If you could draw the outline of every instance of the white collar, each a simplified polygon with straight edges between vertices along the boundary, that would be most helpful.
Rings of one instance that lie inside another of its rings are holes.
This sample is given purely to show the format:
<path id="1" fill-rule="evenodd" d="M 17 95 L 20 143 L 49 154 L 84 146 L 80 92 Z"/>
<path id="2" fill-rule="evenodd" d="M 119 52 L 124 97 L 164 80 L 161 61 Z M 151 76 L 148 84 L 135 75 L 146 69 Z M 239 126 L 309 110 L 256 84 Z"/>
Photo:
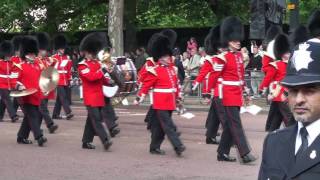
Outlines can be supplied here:
<path id="1" fill-rule="evenodd" d="M 318 120 L 317 120 L 307 126 L 306 127 L 306 128 L 308 132 L 308 137 L 307 135 L 308 142 L 308 146 L 310 146 L 319 135 L 320 133 L 320 119 Z M 302 142 L 301 139 L 300 130 L 303 126 L 304 125 L 300 122 L 298 122 L 298 127 L 297 132 L 295 153 L 297 153 L 298 150 Z"/>
<path id="2" fill-rule="evenodd" d="M 318 38 L 313 38 L 311 39 L 310 39 L 306 42 L 311 42 L 320 43 L 320 39 Z"/>

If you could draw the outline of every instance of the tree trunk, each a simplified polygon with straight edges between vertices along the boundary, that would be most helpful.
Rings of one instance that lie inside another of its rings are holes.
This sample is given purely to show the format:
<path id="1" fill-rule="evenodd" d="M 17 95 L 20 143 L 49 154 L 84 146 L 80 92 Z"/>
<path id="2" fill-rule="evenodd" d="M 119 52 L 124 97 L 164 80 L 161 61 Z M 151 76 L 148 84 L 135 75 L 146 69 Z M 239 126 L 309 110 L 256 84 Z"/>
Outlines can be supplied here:
<path id="1" fill-rule="evenodd" d="M 109 0 L 109 7 L 108 26 L 108 32 L 110 40 L 113 46 L 113 49 L 112 56 L 119 56 L 124 54 L 123 51 L 123 16 L 124 0 Z"/>
<path id="2" fill-rule="evenodd" d="M 125 32 L 125 39 L 124 44 L 125 42 L 124 48 L 126 52 L 134 51 L 137 47 L 137 38 L 136 40 L 137 28 L 135 23 L 137 4 L 137 0 L 125 0 L 125 4 L 124 6 L 125 10 L 124 14 Z"/>

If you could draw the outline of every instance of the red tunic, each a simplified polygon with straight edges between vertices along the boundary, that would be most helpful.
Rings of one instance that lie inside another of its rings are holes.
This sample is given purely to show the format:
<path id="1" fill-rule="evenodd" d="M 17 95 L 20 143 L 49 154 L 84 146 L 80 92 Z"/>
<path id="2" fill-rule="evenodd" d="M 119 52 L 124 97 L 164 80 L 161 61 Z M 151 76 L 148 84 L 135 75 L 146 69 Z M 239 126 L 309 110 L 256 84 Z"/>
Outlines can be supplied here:
<path id="1" fill-rule="evenodd" d="M 269 63 L 273 62 L 275 60 L 269 56 L 265 54 L 264 56 L 263 54 L 262 62 L 262 66 L 261 70 L 266 74 L 266 72 L 267 72 L 269 67 Z"/>
<path id="2" fill-rule="evenodd" d="M 108 83 L 108 79 L 106 78 L 101 70 L 101 66 L 98 60 L 95 60 L 85 59 L 78 64 L 78 68 L 79 76 L 82 82 L 83 90 L 83 94 L 84 104 L 87 106 L 97 107 L 101 107 L 105 106 L 105 102 L 103 92 L 103 84 L 107 85 Z"/>
<path id="3" fill-rule="evenodd" d="M 17 75 L 17 73 L 13 72 L 13 65 L 12 61 L 6 61 L 2 59 L 0 59 L 0 89 L 7 89 L 9 90 L 15 87 L 13 87 L 13 84 L 14 86 L 13 81 L 16 81 Z"/>
<path id="4" fill-rule="evenodd" d="M 27 96 L 21 97 L 21 103 L 24 104 L 26 104 L 25 103 L 34 105 L 39 106 L 41 101 L 41 92 L 39 86 L 39 82 L 41 71 L 41 69 L 38 63 L 22 62 L 21 64 L 17 65 L 15 65 L 16 69 L 16 72 L 18 72 L 18 75 L 17 82 L 21 83 L 27 88 L 25 89 L 34 88 L 38 90 L 36 93 Z"/>
<path id="5" fill-rule="evenodd" d="M 278 101 L 282 102 L 286 100 L 283 97 L 284 92 L 288 90 L 287 89 L 280 85 L 280 81 L 285 77 L 286 73 L 287 62 L 283 61 L 275 61 L 277 62 L 273 62 L 269 63 L 268 70 L 266 73 L 266 75 L 260 85 L 259 88 L 261 91 L 270 87 L 270 92 L 273 93 L 274 96 L 272 100 L 274 101 Z M 276 90 L 277 92 L 275 95 L 274 93 Z"/>
<path id="6" fill-rule="evenodd" d="M 156 65 L 156 62 L 154 62 L 152 57 L 150 57 L 146 59 L 146 62 L 139 71 L 138 74 L 138 82 L 139 86 L 141 82 L 142 84 L 145 78 L 148 73 L 147 70 L 148 68 L 153 67 Z"/>
<path id="7" fill-rule="evenodd" d="M 215 58 L 213 59 L 214 63 L 214 67 L 212 72 L 213 78 L 213 83 L 215 86 L 219 78 L 223 78 L 222 85 L 222 93 L 223 101 L 222 101 L 224 106 L 242 106 L 243 104 L 243 100 L 244 78 L 244 67 L 242 54 L 239 52 L 225 52 L 223 58 Z"/>
<path id="8" fill-rule="evenodd" d="M 58 71 L 59 75 L 59 80 L 58 85 L 63 86 L 68 86 L 70 83 L 71 78 L 72 80 L 72 74 L 71 70 L 72 66 L 72 62 L 68 57 L 67 55 L 62 55 L 56 54 L 52 56 L 52 57 L 57 60 L 55 67 Z"/>
<path id="9" fill-rule="evenodd" d="M 17 70 L 18 69 L 14 68 L 15 70 L 13 70 L 12 75 L 11 87 L 14 88 L 15 88 L 17 79 L 17 74 L 19 73 L 14 71 Z M 23 62 L 21 58 L 18 56 L 13 56 L 12 55 L 11 60 L 13 64 L 14 65 L 18 65 L 22 63 Z"/>
<path id="10" fill-rule="evenodd" d="M 148 93 L 149 89 L 153 88 L 153 109 L 166 110 L 175 110 L 176 108 L 176 101 L 177 97 L 180 97 L 180 88 L 178 82 L 178 78 L 176 70 L 176 68 L 172 65 L 164 66 L 166 65 L 163 65 L 159 64 L 154 67 L 148 69 L 147 73 L 140 90 L 139 89 L 138 96 L 144 96 Z"/>

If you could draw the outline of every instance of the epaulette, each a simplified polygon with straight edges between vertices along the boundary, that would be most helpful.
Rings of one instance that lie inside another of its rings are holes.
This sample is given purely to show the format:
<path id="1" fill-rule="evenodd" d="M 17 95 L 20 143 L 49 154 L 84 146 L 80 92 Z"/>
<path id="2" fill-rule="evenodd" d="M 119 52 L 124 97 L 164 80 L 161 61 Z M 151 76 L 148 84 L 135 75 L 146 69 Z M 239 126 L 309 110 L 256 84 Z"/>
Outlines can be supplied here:
<path id="1" fill-rule="evenodd" d="M 78 65 L 83 65 L 88 66 L 88 64 L 84 61 L 86 60 L 83 60 L 79 62 Z"/>
<path id="2" fill-rule="evenodd" d="M 19 68 L 21 70 L 22 70 L 22 66 L 21 63 L 14 63 L 13 61 L 13 66 L 15 66 Z"/>
<path id="3" fill-rule="evenodd" d="M 215 57 L 216 57 L 226 62 L 225 56 L 227 52 L 223 52 L 219 54 L 214 56 Z"/>
<path id="4" fill-rule="evenodd" d="M 157 74 L 155 70 L 156 65 L 155 67 L 146 67 L 147 72 L 149 72 L 154 75 L 157 76 Z"/>
<path id="5" fill-rule="evenodd" d="M 272 66 L 274 66 L 277 70 L 278 68 L 276 61 L 268 63 Z"/>
<path id="6" fill-rule="evenodd" d="M 146 60 L 146 61 L 150 61 L 155 65 L 157 63 L 154 62 L 153 57 L 148 57 Z"/>

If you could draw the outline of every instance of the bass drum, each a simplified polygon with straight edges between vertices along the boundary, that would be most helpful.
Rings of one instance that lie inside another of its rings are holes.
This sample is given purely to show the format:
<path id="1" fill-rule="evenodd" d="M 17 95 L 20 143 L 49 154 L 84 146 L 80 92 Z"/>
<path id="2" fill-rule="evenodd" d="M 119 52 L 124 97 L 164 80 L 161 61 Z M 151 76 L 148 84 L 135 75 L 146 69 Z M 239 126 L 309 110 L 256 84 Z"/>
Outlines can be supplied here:
<path id="1" fill-rule="evenodd" d="M 113 57 L 110 59 L 114 62 L 115 66 L 114 73 L 115 71 L 117 77 L 121 77 L 121 81 L 123 81 L 123 83 L 117 83 L 119 87 L 118 91 L 117 92 L 112 98 L 112 104 L 115 105 L 121 103 L 124 98 L 129 95 L 136 93 L 136 92 L 138 88 L 137 83 L 137 71 L 135 66 L 132 60 L 123 56 L 119 57 Z"/>

